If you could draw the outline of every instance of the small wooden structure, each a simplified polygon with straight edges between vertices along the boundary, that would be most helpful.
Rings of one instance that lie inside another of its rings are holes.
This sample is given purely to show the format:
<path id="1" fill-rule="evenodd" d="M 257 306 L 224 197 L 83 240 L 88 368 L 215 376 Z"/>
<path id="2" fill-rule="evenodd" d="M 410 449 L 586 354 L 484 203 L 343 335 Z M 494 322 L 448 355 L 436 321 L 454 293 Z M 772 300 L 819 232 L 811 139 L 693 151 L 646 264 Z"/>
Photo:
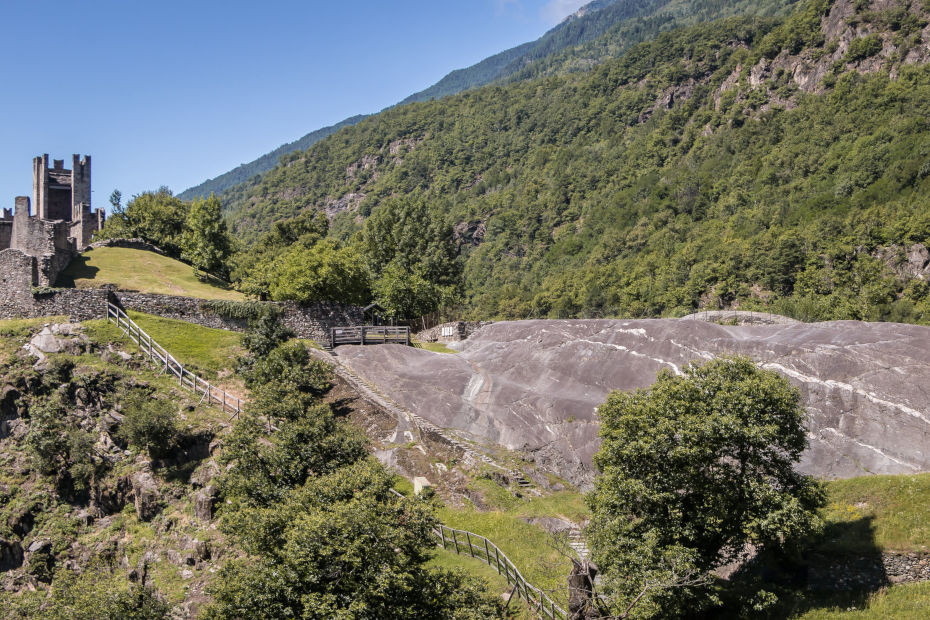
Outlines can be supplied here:
<path id="1" fill-rule="evenodd" d="M 362 345 L 385 344 L 396 344 L 411 345 L 410 328 L 406 326 L 353 326 L 349 327 L 337 327 L 331 328 L 330 347 L 348 344 Z"/>

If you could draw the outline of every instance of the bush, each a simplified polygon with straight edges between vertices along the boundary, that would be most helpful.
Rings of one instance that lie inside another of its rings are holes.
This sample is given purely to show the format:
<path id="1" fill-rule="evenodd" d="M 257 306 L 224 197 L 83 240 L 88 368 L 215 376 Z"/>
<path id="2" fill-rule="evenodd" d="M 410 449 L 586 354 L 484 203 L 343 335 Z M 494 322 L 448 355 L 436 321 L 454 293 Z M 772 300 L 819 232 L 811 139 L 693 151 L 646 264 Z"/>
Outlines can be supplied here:
<path id="1" fill-rule="evenodd" d="M 865 37 L 854 39 L 850 44 L 846 56 L 846 62 L 856 62 L 873 56 L 877 54 L 882 50 L 883 44 L 881 37 L 876 34 L 872 34 Z"/>
<path id="2" fill-rule="evenodd" d="M 26 439 L 26 447 L 34 468 L 42 474 L 54 477 L 59 492 L 65 495 L 82 494 L 88 490 L 98 469 L 98 462 L 94 459 L 93 439 L 90 434 L 68 421 L 64 408 L 57 399 L 48 399 L 33 404 L 29 409 L 30 421 L 29 425 L 30 429 Z"/>
<path id="3" fill-rule="evenodd" d="M 124 418 L 118 432 L 119 437 L 130 444 L 147 451 L 154 458 L 167 455 L 176 445 L 179 433 L 176 411 L 171 403 L 153 398 L 149 395 L 138 391 L 125 398 Z"/>

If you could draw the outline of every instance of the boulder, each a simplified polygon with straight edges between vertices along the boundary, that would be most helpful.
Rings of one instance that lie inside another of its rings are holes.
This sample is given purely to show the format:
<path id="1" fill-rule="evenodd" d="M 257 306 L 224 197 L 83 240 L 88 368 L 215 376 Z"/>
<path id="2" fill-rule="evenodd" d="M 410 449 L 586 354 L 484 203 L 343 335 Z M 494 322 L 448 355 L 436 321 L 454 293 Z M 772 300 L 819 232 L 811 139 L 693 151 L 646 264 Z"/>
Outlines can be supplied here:
<path id="1" fill-rule="evenodd" d="M 129 500 L 130 495 L 133 491 L 133 486 L 132 482 L 128 476 L 123 476 L 109 481 L 96 487 L 93 494 L 93 506 L 98 510 L 101 515 L 105 515 L 114 514 L 120 512 Z"/>
<path id="2" fill-rule="evenodd" d="M 131 479 L 134 498 L 134 505 L 138 518 L 143 521 L 149 521 L 161 512 L 162 506 L 161 496 L 158 484 L 150 472 L 145 471 L 134 474 Z"/>
<path id="3" fill-rule="evenodd" d="M 194 495 L 194 513 L 196 517 L 204 521 L 210 521 L 213 517 L 213 512 L 216 496 L 216 491 L 214 485 L 208 485 Z"/>

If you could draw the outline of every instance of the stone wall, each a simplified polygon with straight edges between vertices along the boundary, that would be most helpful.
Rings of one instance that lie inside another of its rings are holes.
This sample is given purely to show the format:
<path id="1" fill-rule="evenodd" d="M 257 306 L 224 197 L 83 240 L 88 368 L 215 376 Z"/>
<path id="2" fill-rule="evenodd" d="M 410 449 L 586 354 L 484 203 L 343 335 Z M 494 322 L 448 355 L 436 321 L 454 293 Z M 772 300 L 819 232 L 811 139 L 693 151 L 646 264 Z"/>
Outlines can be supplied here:
<path id="1" fill-rule="evenodd" d="M 812 558 L 807 577 L 809 587 L 814 590 L 825 591 L 843 591 L 880 588 L 892 583 L 920 582 L 930 580 L 930 552 L 881 552 L 877 552 L 855 555 L 839 555 Z"/>
<path id="2" fill-rule="evenodd" d="M 117 295 L 124 308 L 168 318 L 178 319 L 208 327 L 240 331 L 247 329 L 248 320 L 220 315 L 208 301 L 195 298 L 131 292 L 118 292 Z M 320 340 L 329 339 L 329 331 L 332 327 L 363 324 L 364 319 L 361 307 L 330 303 L 322 303 L 306 306 L 301 306 L 292 302 L 275 303 L 264 302 L 281 308 L 281 322 L 295 331 L 299 337 Z"/>
<path id="3" fill-rule="evenodd" d="M 35 267 L 35 259 L 18 250 L 10 249 L 0 250 L 0 318 L 17 318 L 25 316 L 31 316 L 33 271 Z"/>
<path id="4" fill-rule="evenodd" d="M 113 239 L 106 239 L 93 243 L 88 247 L 92 248 L 111 247 L 128 248 L 148 251 L 164 255 L 165 253 L 163 250 L 141 239 L 135 238 L 115 238 Z"/>
<path id="5" fill-rule="evenodd" d="M 11 247 L 12 235 L 12 228 L 13 224 L 12 221 L 0 220 L 0 250 L 4 250 Z"/>
<path id="6" fill-rule="evenodd" d="M 31 284 L 19 276 L 23 273 L 26 262 L 34 259 L 12 249 L 0 253 L 0 319 L 64 315 L 78 321 L 105 317 L 107 295 L 110 289 L 54 289 L 47 292 L 33 293 Z M 243 331 L 247 328 L 248 320 L 222 316 L 208 300 L 195 298 L 131 292 L 114 292 L 124 308 L 167 318 L 182 320 L 207 327 L 237 331 Z M 320 340 L 328 339 L 330 327 L 363 324 L 363 313 L 360 307 L 329 303 L 301 306 L 291 302 L 264 302 L 281 308 L 281 322 L 293 329 L 299 337 Z M 3 277 L 20 277 L 16 281 L 7 282 Z"/>
<path id="7" fill-rule="evenodd" d="M 37 258 L 37 268 L 34 273 L 33 284 L 39 286 L 51 286 L 55 281 L 59 273 L 66 268 L 76 253 L 74 243 L 70 238 L 70 225 L 64 221 L 47 221 L 30 215 L 30 205 L 27 197 L 17 197 L 10 248 L 19 250 L 26 254 Z"/>
<path id="8" fill-rule="evenodd" d="M 426 342 L 452 342 L 464 340 L 483 326 L 491 324 L 489 321 L 478 322 L 460 321 L 456 321 L 438 325 L 429 329 L 420 332 L 416 334 L 417 341 Z M 452 336 L 443 336 L 443 328 L 451 328 Z"/>

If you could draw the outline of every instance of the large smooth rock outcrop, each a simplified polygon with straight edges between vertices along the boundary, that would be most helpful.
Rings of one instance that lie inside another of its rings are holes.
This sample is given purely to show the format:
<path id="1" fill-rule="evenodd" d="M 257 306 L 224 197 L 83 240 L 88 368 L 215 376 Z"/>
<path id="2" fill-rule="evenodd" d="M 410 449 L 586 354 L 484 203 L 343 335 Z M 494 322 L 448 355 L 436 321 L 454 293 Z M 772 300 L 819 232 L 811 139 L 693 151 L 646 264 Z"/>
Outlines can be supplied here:
<path id="1" fill-rule="evenodd" d="M 910 325 L 845 321 L 814 324 L 727 326 L 695 320 L 653 320 L 502 321 L 483 328 L 466 341 L 459 355 L 439 354 L 397 345 L 339 347 L 337 354 L 365 378 L 378 384 L 388 396 L 440 427 L 458 429 L 480 439 L 534 452 L 538 459 L 579 483 L 591 478 L 591 460 L 598 444 L 596 410 L 610 391 L 649 387 L 661 368 L 678 374 L 688 362 L 728 354 L 742 354 L 787 377 L 802 392 L 802 402 L 809 413 L 809 446 L 798 469 L 823 477 L 849 477 L 871 473 L 912 473 L 930 470 L 930 371 L 930 328 Z"/>

